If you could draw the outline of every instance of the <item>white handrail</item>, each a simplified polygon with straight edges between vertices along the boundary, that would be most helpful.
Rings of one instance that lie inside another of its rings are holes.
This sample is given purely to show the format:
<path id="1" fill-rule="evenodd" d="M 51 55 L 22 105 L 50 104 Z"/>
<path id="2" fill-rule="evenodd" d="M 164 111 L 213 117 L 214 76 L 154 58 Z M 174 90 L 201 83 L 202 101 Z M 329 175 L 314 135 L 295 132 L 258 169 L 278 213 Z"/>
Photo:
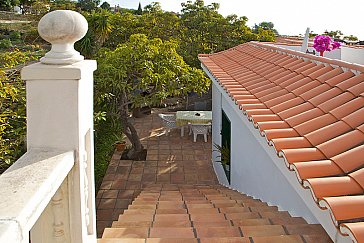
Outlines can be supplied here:
<path id="1" fill-rule="evenodd" d="M 74 156 L 74 151 L 63 151 L 35 149 L 29 151 L 24 155 L 6 171 L 0 177 L 0 243 L 11 242 L 29 242 L 29 232 L 56 192 L 73 167 L 75 159 Z"/>

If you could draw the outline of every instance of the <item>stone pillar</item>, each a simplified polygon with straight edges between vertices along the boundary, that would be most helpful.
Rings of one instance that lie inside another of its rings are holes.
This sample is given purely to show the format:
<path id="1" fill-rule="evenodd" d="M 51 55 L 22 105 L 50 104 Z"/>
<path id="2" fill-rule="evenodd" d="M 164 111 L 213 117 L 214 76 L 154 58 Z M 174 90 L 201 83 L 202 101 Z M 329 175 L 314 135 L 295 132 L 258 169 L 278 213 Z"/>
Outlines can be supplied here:
<path id="1" fill-rule="evenodd" d="M 89 243 L 96 242 L 95 198 L 94 187 L 93 132 L 93 73 L 96 69 L 96 60 L 85 60 L 74 48 L 74 43 L 85 35 L 88 27 L 87 22 L 81 14 L 67 10 L 57 10 L 46 15 L 39 21 L 38 30 L 41 37 L 52 44 L 52 49 L 42 58 L 40 62 L 26 67 L 22 71 L 22 79 L 26 80 L 27 118 L 27 149 L 39 148 L 48 149 L 71 150 L 75 151 L 75 164 L 67 178 L 31 231 L 32 242 L 60 242 Z"/>

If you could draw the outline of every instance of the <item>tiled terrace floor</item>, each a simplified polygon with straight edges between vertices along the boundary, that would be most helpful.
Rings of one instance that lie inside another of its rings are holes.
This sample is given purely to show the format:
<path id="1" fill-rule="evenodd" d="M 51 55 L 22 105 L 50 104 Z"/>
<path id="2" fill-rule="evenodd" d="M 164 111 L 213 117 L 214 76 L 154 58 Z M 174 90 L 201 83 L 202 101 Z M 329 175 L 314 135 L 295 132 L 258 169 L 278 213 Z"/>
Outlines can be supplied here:
<path id="1" fill-rule="evenodd" d="M 105 227 L 110 227 L 113 220 L 117 220 L 120 214 L 125 210 L 135 197 L 139 195 L 141 189 L 149 185 L 156 184 L 188 184 L 211 185 L 218 184 L 217 179 L 211 164 L 211 143 L 210 136 L 207 143 L 203 142 L 203 136 L 198 136 L 196 144 L 192 141 L 192 137 L 187 134 L 183 137 L 180 136 L 180 129 L 173 129 L 168 137 L 165 133 L 159 117 L 154 113 L 143 118 L 136 118 L 134 123 L 142 140 L 143 145 L 148 150 L 147 161 L 136 161 L 120 160 L 121 153 L 116 151 L 113 156 L 96 198 L 97 214 L 97 226 L 98 236 L 100 238 Z"/>
<path id="2" fill-rule="evenodd" d="M 120 153 L 115 152 L 97 196 L 97 226 L 99 243 L 203 243 L 269 243 L 326 243 L 331 241 L 321 225 L 308 225 L 303 218 L 291 217 L 288 212 L 280 211 L 275 207 L 261 201 L 219 185 L 211 164 L 211 142 L 204 143 L 200 137 L 196 143 L 192 143 L 192 137 L 188 136 L 181 138 L 179 130 L 173 130 L 169 136 L 163 135 L 163 129 L 157 114 L 153 114 L 147 117 L 135 120 L 135 125 L 148 152 L 147 161 L 130 161 L 120 160 Z"/>

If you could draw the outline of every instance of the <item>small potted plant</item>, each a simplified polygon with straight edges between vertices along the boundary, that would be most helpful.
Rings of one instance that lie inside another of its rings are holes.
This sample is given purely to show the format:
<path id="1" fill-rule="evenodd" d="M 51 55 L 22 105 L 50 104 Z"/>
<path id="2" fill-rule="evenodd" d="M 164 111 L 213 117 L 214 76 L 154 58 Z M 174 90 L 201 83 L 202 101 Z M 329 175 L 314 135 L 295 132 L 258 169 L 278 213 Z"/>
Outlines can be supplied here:
<path id="1" fill-rule="evenodd" d="M 125 150 L 126 144 L 126 138 L 125 134 L 121 133 L 122 134 L 114 134 L 115 139 L 115 143 L 114 144 L 117 151 L 121 151 Z"/>
<path id="2" fill-rule="evenodd" d="M 216 149 L 217 150 L 213 150 L 220 153 L 221 154 L 216 157 L 217 158 L 221 159 L 216 162 L 220 162 L 223 166 L 225 171 L 228 172 L 230 171 L 230 151 L 228 147 L 228 146 L 225 145 L 221 146 L 215 143 L 214 146 Z"/>

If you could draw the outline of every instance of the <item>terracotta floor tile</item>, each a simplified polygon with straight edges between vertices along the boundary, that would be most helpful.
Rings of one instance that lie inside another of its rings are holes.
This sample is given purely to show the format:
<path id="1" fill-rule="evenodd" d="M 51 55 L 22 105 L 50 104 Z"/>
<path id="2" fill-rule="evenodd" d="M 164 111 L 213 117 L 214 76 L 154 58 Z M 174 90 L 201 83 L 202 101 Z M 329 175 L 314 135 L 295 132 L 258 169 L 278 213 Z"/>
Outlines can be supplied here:
<path id="1" fill-rule="evenodd" d="M 143 175 L 142 173 L 138 174 L 131 174 L 133 173 L 129 174 L 128 181 L 141 181 L 143 176 Z"/>
<path id="2" fill-rule="evenodd" d="M 132 160 L 120 160 L 119 165 L 120 166 L 131 166 L 133 162 Z"/>
<path id="3" fill-rule="evenodd" d="M 178 195 L 172 196 L 165 196 L 161 195 L 159 199 L 159 201 L 169 201 L 182 202 L 182 197 Z"/>
<path id="4" fill-rule="evenodd" d="M 228 202 L 226 203 L 214 203 L 215 207 L 219 208 L 226 207 L 241 207 L 241 204 L 239 204 L 232 202 Z"/>
<path id="5" fill-rule="evenodd" d="M 123 213 L 125 209 L 122 209 L 114 208 L 112 216 L 112 220 L 114 221 L 118 220 L 119 217 L 122 213 L 123 215 Z"/>
<path id="6" fill-rule="evenodd" d="M 107 228 L 105 229 L 103 234 L 103 238 L 147 238 L 149 229 L 148 227 L 144 227 L 132 228 L 128 227 L 130 228 Z"/>
<path id="7" fill-rule="evenodd" d="M 182 209 L 181 208 L 177 209 L 158 209 L 156 210 L 156 214 L 187 214 L 187 210 L 186 209 Z"/>
<path id="8" fill-rule="evenodd" d="M 205 203 L 207 204 L 188 204 L 187 207 L 188 209 L 201 208 L 214 208 L 214 205 L 213 204 L 209 204 Z"/>
<path id="9" fill-rule="evenodd" d="M 128 209 L 156 209 L 156 205 L 130 205 L 129 204 Z"/>
<path id="10" fill-rule="evenodd" d="M 154 220 L 155 222 L 162 221 L 178 221 L 189 220 L 189 215 L 185 214 L 156 214 Z"/>
<path id="11" fill-rule="evenodd" d="M 278 208 L 277 207 L 269 206 L 262 206 L 260 207 L 249 207 L 252 212 L 278 212 Z"/>
<path id="12" fill-rule="evenodd" d="M 231 222 L 229 220 L 225 220 L 225 221 L 208 222 L 197 222 L 193 221 L 193 225 L 195 228 L 198 227 L 223 227 L 232 226 Z"/>
<path id="13" fill-rule="evenodd" d="M 118 198 L 123 199 L 134 198 L 134 190 L 118 190 Z"/>
<path id="14" fill-rule="evenodd" d="M 167 171 L 167 174 L 163 174 L 157 175 L 157 182 L 170 182 L 170 175 Z"/>
<path id="15" fill-rule="evenodd" d="M 220 238 L 217 237 L 213 238 L 202 238 L 200 239 L 200 243 L 251 243 L 249 239 L 250 238 L 238 237 L 228 237 Z"/>
<path id="16" fill-rule="evenodd" d="M 147 160 L 149 160 L 154 161 L 152 160 L 157 161 L 158 159 L 158 154 L 148 154 L 147 156 Z"/>
<path id="17" fill-rule="evenodd" d="M 288 217 L 280 218 L 276 217 L 269 220 L 273 223 L 271 224 L 284 225 L 300 224 L 304 224 L 308 223 L 302 218 L 298 217 L 286 218 Z"/>
<path id="18" fill-rule="evenodd" d="M 241 229 L 243 233 L 243 236 L 247 236 L 251 237 L 256 236 L 273 236 L 284 235 L 286 234 L 282 226 L 278 225 L 262 225 L 260 226 L 240 226 Z"/>
<path id="19" fill-rule="evenodd" d="M 289 234 L 293 234 L 308 235 L 321 234 L 325 235 L 326 233 L 326 232 L 322 227 L 321 225 L 315 224 L 302 224 L 298 225 L 286 225 L 285 227 L 287 231 Z"/>
<path id="20" fill-rule="evenodd" d="M 197 239 L 180 238 L 179 239 L 163 238 L 148 238 L 146 242 L 147 243 L 198 243 Z"/>
<path id="21" fill-rule="evenodd" d="M 157 167 L 157 161 L 146 161 L 144 167 L 145 165 L 144 169 L 148 168 L 149 167 Z"/>
<path id="22" fill-rule="evenodd" d="M 144 182 L 148 181 L 153 182 L 155 183 L 157 178 L 156 174 L 143 174 L 142 179 L 143 183 Z"/>
<path id="23" fill-rule="evenodd" d="M 306 243 L 331 243 L 332 241 L 328 235 L 327 234 L 323 235 L 324 234 L 321 234 L 317 235 L 303 235 L 303 237 Z"/>
<path id="24" fill-rule="evenodd" d="M 278 212 L 259 212 L 259 214 L 260 214 L 262 218 L 278 218 L 276 217 L 283 218 L 287 217 L 289 218 L 291 217 L 289 213 L 285 211 L 280 211 Z"/>
<path id="25" fill-rule="evenodd" d="M 185 200 L 186 205 L 197 204 L 210 204 L 210 201 L 205 199 L 201 199 L 203 200 Z"/>
<path id="26" fill-rule="evenodd" d="M 116 199 L 115 208 L 127 209 L 130 203 L 131 203 L 131 199 Z"/>
<path id="27" fill-rule="evenodd" d="M 143 167 L 132 167 L 131 172 L 130 170 L 130 174 L 142 174 L 144 169 Z"/>
<path id="28" fill-rule="evenodd" d="M 239 213 L 250 212 L 249 208 L 245 207 L 221 207 L 219 208 L 220 212 L 225 213 Z"/>
<path id="29" fill-rule="evenodd" d="M 219 214 L 219 212 L 217 208 L 192 208 L 188 210 L 189 214 L 215 214 Z"/>
<path id="30" fill-rule="evenodd" d="M 143 196 L 139 195 L 134 201 L 135 203 L 139 202 L 137 203 L 145 203 L 152 204 L 156 204 L 158 200 L 158 197 L 147 196 Z"/>
<path id="31" fill-rule="evenodd" d="M 236 204 L 236 201 L 235 200 L 225 199 L 214 199 L 210 200 L 212 202 L 210 203 L 217 204 L 229 204 L 231 203 Z"/>
<path id="32" fill-rule="evenodd" d="M 191 221 L 187 219 L 183 220 L 175 221 L 154 221 L 153 223 L 153 227 L 185 227 L 191 227 Z"/>
<path id="33" fill-rule="evenodd" d="M 116 189 L 125 189 L 127 183 L 128 182 L 124 179 L 117 178 L 119 179 L 115 179 L 112 183 L 111 187 L 110 188 L 115 190 Z"/>
<path id="34" fill-rule="evenodd" d="M 126 221 L 128 222 L 122 221 L 113 221 L 112 223 L 112 227 L 114 228 L 118 228 L 135 227 L 149 227 L 153 224 L 152 223 L 151 221 Z"/>
<path id="35" fill-rule="evenodd" d="M 109 165 L 106 172 L 109 174 L 111 173 L 114 174 L 117 170 L 117 166 L 114 166 L 110 165 L 110 167 Z"/>
<path id="36" fill-rule="evenodd" d="M 269 225 L 271 224 L 269 220 L 270 219 L 234 219 L 236 220 L 232 220 L 234 226 L 250 226 L 265 225 Z"/>
<path id="37" fill-rule="evenodd" d="M 133 161 L 132 166 L 132 168 L 143 168 L 145 164 L 145 162 L 143 161 Z"/>
<path id="38" fill-rule="evenodd" d="M 120 215 L 118 221 L 123 221 L 127 222 L 131 221 L 135 222 L 140 221 L 152 221 L 153 219 L 153 215 L 147 215 L 143 214 L 145 215 Z"/>
<path id="39" fill-rule="evenodd" d="M 223 214 L 193 214 L 195 215 L 191 215 L 191 220 L 197 222 L 215 222 L 224 221 L 226 220 Z"/>
<path id="40" fill-rule="evenodd" d="M 228 227 L 196 227 L 196 231 L 197 235 L 198 238 L 217 237 L 240 237 L 241 235 L 238 227 L 235 227 L 232 226 Z"/>
<path id="41" fill-rule="evenodd" d="M 168 227 L 162 228 L 164 227 L 154 227 L 150 229 L 150 238 L 195 238 L 194 233 L 192 228 L 185 227 L 181 228 L 176 228 Z"/>
<path id="42" fill-rule="evenodd" d="M 147 154 L 150 155 L 158 154 L 159 150 L 157 149 L 148 149 Z"/>
<path id="43" fill-rule="evenodd" d="M 100 189 L 110 189 L 112 185 L 113 181 L 103 181 L 101 185 L 100 184 Z"/>
<path id="44" fill-rule="evenodd" d="M 242 213 L 227 213 L 225 214 L 227 219 L 235 220 L 246 219 L 253 219 L 260 218 L 260 215 L 258 213 L 254 212 L 244 212 Z"/>
<path id="45" fill-rule="evenodd" d="M 206 195 L 206 198 L 210 200 L 230 200 L 230 198 L 225 196 L 221 194 L 215 194 L 211 195 Z"/>
<path id="46" fill-rule="evenodd" d="M 101 237 L 103 232 L 105 228 L 110 227 L 112 225 L 112 221 L 110 220 L 106 221 L 98 220 L 97 223 L 97 237 Z"/>
<path id="47" fill-rule="evenodd" d="M 115 208 L 116 199 L 101 199 L 99 204 L 98 209 L 111 209 Z"/>
<path id="48" fill-rule="evenodd" d="M 96 217 L 97 221 L 111 221 L 112 217 L 113 209 L 97 209 L 96 213 Z"/>
<path id="49" fill-rule="evenodd" d="M 96 197 L 97 199 L 101 199 L 102 197 L 102 195 L 105 190 L 99 189 L 101 190 L 98 190 Z"/>
<path id="50" fill-rule="evenodd" d="M 127 181 L 127 183 L 125 189 L 139 189 L 141 188 L 141 184 L 140 182 L 132 181 Z"/>
<path id="51" fill-rule="evenodd" d="M 116 172 L 116 177 L 121 176 L 119 175 L 123 175 L 123 179 L 124 177 L 124 176 L 129 174 L 131 169 L 131 167 L 129 166 L 118 166 Z"/>
<path id="52" fill-rule="evenodd" d="M 97 243 L 145 243 L 145 239 L 137 238 L 128 238 L 118 239 L 114 239 L 110 238 L 110 239 L 105 238 L 103 239 L 99 239 L 98 238 Z"/>
<path id="53" fill-rule="evenodd" d="M 304 242 L 300 236 L 298 235 L 283 235 L 281 236 L 266 236 L 256 237 L 252 237 L 254 243 L 302 243 Z"/>
<path id="54" fill-rule="evenodd" d="M 124 211 L 124 213 L 125 215 L 130 214 L 139 215 L 137 214 L 142 214 L 151 215 L 155 214 L 155 210 L 153 209 L 128 209 Z"/>

